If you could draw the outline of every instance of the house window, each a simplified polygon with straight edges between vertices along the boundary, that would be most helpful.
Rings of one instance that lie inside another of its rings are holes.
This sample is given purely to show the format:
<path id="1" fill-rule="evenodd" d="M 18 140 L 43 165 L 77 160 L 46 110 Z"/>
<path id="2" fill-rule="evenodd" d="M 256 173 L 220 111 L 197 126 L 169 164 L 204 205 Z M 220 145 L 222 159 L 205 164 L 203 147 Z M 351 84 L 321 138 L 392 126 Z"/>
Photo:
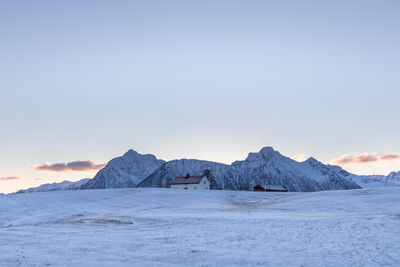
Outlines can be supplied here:
<path id="1" fill-rule="evenodd" d="M 204 184 L 206 184 L 206 181 L 204 181 Z"/>

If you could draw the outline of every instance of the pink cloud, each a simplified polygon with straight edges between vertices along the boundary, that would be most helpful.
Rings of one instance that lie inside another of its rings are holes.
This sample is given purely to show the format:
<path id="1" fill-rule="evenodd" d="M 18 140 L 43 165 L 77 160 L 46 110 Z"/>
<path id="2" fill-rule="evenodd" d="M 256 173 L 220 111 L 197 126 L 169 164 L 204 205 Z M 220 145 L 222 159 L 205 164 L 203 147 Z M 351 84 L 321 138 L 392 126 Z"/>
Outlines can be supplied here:
<path id="1" fill-rule="evenodd" d="M 339 165 L 343 165 L 351 163 L 353 161 L 353 157 L 351 155 L 347 154 L 346 154 L 344 155 L 343 155 L 336 159 L 332 161 L 330 161 L 334 164 Z"/>
<path id="2" fill-rule="evenodd" d="M 353 156 L 348 154 L 343 155 L 338 158 L 331 161 L 332 164 L 340 165 L 353 164 L 365 164 L 373 162 L 380 162 L 391 161 L 395 160 L 400 159 L 400 155 L 396 154 L 384 154 L 368 153 L 364 153 L 362 154 Z"/>
<path id="3" fill-rule="evenodd" d="M 381 159 L 374 153 L 373 154 L 363 153 L 363 154 L 355 156 L 353 159 L 354 162 L 357 163 L 367 163 L 377 161 Z"/>
<path id="4" fill-rule="evenodd" d="M 5 181 L 18 180 L 22 178 L 18 176 L 12 176 L 10 177 L 0 177 L 0 180 Z"/>
<path id="5" fill-rule="evenodd" d="M 381 156 L 381 159 L 386 160 L 393 160 L 400 159 L 400 155 L 392 154 L 385 154 Z"/>
<path id="6" fill-rule="evenodd" d="M 89 160 L 85 160 L 87 161 L 75 161 L 67 163 L 53 163 L 55 164 L 46 163 L 40 166 L 27 166 L 30 168 L 35 170 L 44 171 L 64 172 L 77 171 L 89 171 L 98 170 L 102 168 L 107 164 L 105 163 L 99 163 L 99 164 Z"/>

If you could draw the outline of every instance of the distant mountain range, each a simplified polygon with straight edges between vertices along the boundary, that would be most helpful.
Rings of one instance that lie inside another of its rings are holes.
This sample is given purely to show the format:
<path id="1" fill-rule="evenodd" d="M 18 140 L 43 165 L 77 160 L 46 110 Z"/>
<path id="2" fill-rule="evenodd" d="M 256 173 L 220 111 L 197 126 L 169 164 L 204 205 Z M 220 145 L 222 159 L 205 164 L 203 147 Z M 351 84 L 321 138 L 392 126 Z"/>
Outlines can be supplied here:
<path id="1" fill-rule="evenodd" d="M 16 193 L 22 193 L 43 192 L 51 191 L 68 190 L 73 190 L 80 189 L 81 186 L 90 180 L 90 178 L 85 178 L 75 182 L 67 181 L 66 180 L 62 182 L 58 183 L 51 183 L 43 184 L 39 186 L 17 191 Z"/>
<path id="2" fill-rule="evenodd" d="M 257 153 L 250 153 L 245 160 L 232 163 L 231 165 L 208 161 L 192 159 L 183 159 L 168 161 L 161 160 L 150 154 L 143 155 L 133 150 L 129 150 L 123 156 L 113 159 L 91 179 L 81 180 L 75 183 L 69 182 L 68 186 L 59 184 L 48 184 L 18 192 L 31 192 L 78 189 L 94 189 L 140 187 L 168 187 L 173 178 L 187 174 L 196 175 L 206 174 L 212 182 L 211 189 L 236 190 L 248 190 L 256 184 L 278 184 L 285 185 L 289 191 L 304 192 L 351 189 L 382 186 L 394 186 L 400 183 L 400 172 L 392 172 L 388 176 L 380 175 L 363 176 L 352 174 L 338 166 L 324 164 L 311 157 L 303 162 L 298 162 L 284 156 L 270 147 L 265 147 Z"/>
<path id="3" fill-rule="evenodd" d="M 387 186 L 391 186 L 400 185 L 400 171 L 398 172 L 393 172 L 388 175 L 389 176 L 381 175 L 358 175 L 352 174 L 338 166 L 332 165 L 327 165 L 330 167 L 346 178 L 346 179 L 354 182 L 363 188 L 378 187 Z"/>

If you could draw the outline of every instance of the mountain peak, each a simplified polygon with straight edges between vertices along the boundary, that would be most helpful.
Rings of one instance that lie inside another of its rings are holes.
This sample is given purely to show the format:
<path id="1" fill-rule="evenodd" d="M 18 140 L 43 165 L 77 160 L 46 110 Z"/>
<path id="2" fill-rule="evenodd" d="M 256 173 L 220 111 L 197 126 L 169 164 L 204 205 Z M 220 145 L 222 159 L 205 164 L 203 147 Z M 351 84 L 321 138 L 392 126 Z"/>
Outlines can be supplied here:
<path id="1" fill-rule="evenodd" d="M 284 158 L 279 152 L 275 150 L 271 147 L 267 146 L 268 147 L 264 147 L 258 152 L 250 152 L 247 157 L 244 161 L 236 161 L 232 164 L 238 166 L 239 165 L 244 162 L 258 162 L 264 164 L 264 162 L 272 160 L 279 160 L 283 158 Z"/>
<path id="2" fill-rule="evenodd" d="M 130 157 L 138 155 L 139 153 L 132 149 L 130 149 L 122 156 L 125 157 Z"/>
<path id="3" fill-rule="evenodd" d="M 389 177 L 391 175 L 400 175 L 400 171 L 395 172 L 397 171 L 393 171 L 389 173 Z"/>
<path id="4" fill-rule="evenodd" d="M 320 162 L 313 157 L 309 157 L 306 161 L 306 162 L 313 163 L 318 163 Z"/>
<path id="5" fill-rule="evenodd" d="M 263 147 L 259 152 L 259 153 L 264 154 L 270 154 L 276 152 L 278 152 L 274 150 L 273 147 L 267 146 L 268 147 Z"/>
<path id="6" fill-rule="evenodd" d="M 392 172 L 386 177 L 386 181 L 393 183 L 400 184 L 400 171 L 396 172 Z"/>
<path id="7" fill-rule="evenodd" d="M 268 146 L 267 147 L 263 147 L 258 153 L 252 153 L 250 154 L 260 155 L 265 159 L 273 159 L 271 158 L 280 159 L 284 157 L 284 156 L 281 155 L 279 151 L 273 149 L 275 148 Z"/>
<path id="8" fill-rule="evenodd" d="M 82 185 L 81 189 L 115 188 L 124 187 L 134 187 L 164 163 L 164 161 L 157 159 L 153 154 L 141 154 L 130 148 L 123 156 L 112 159 L 104 168 L 99 171 L 93 179 Z"/>

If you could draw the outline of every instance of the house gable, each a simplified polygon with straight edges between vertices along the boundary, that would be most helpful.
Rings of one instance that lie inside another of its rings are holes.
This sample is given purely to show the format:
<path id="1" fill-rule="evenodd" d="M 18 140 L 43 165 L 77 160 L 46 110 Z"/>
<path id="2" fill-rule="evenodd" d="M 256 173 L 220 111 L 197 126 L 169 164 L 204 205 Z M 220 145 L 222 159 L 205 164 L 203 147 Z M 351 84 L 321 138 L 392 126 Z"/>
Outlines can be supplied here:
<path id="1" fill-rule="evenodd" d="M 198 176 L 192 176 L 186 175 L 188 176 L 177 177 L 171 182 L 170 187 L 174 189 L 185 189 L 202 190 L 206 190 L 210 189 L 211 182 L 210 181 L 207 177 L 206 175 Z"/>

